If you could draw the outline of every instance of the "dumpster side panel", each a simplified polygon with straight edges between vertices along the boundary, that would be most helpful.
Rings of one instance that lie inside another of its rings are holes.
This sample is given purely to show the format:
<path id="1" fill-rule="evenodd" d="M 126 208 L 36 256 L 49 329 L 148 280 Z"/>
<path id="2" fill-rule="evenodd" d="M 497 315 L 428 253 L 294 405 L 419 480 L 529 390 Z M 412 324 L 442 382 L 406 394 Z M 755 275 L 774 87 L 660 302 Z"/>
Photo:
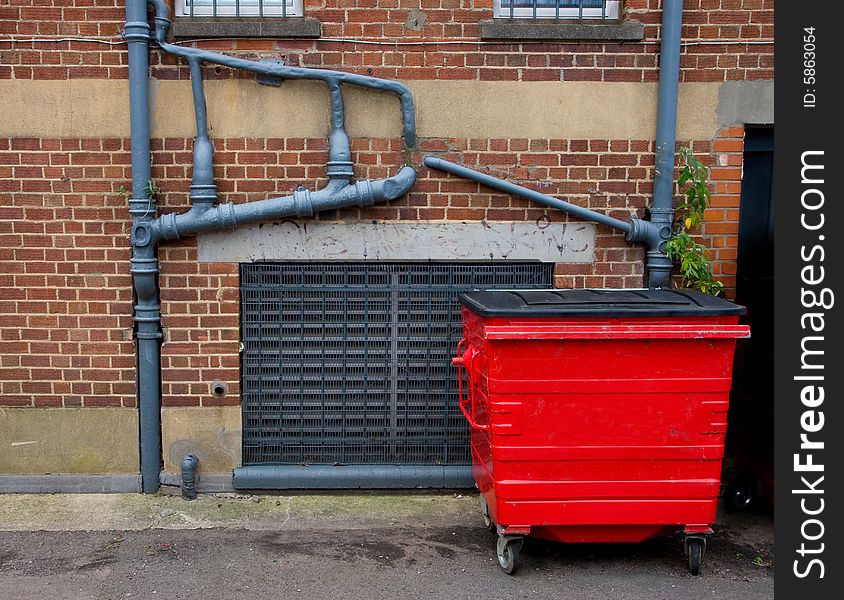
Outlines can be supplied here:
<path id="1" fill-rule="evenodd" d="M 569 541 L 635 541 L 663 533 L 666 527 L 711 523 L 715 520 L 735 342 L 737 317 L 662 319 L 604 321 L 596 334 L 587 319 L 533 320 L 482 318 L 464 309 L 465 334 L 477 356 L 468 375 L 477 425 L 488 428 L 472 430 L 473 473 L 495 521 L 501 524 L 538 526 L 537 535 Z M 523 337 L 507 335 L 510 329 L 523 331 Z"/>

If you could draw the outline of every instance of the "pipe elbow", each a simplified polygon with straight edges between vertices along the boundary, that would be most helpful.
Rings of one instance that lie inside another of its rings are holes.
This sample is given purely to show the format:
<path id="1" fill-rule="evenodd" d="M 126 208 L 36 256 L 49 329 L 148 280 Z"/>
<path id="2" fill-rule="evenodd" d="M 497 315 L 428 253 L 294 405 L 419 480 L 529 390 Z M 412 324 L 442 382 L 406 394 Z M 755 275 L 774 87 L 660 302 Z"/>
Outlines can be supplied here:
<path id="1" fill-rule="evenodd" d="M 165 44 L 166 36 L 172 22 L 169 17 L 169 7 L 165 0 L 147 0 L 147 5 L 152 6 L 155 13 L 154 19 L 155 25 L 154 38 L 159 45 Z"/>
<path id="2" fill-rule="evenodd" d="M 412 187 L 416 180 L 416 170 L 405 164 L 396 175 L 386 179 L 372 182 L 373 194 L 376 201 L 390 201 L 395 200 L 406 194 Z"/>
<path id="3" fill-rule="evenodd" d="M 169 20 L 169 6 L 165 0 L 146 0 L 146 4 L 154 8 L 156 18 L 164 18 Z"/>

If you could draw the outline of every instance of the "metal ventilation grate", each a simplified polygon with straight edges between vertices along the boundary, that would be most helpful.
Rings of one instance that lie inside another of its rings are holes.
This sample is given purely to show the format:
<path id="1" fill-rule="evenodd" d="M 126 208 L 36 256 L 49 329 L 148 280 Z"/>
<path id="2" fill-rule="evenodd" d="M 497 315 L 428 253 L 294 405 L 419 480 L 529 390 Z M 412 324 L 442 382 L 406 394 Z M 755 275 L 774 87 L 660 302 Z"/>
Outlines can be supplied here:
<path id="1" fill-rule="evenodd" d="M 241 266 L 243 415 L 243 464 L 370 464 L 469 465 L 468 429 L 457 406 L 455 372 L 450 363 L 462 331 L 458 293 L 474 289 L 551 287 L 553 266 L 549 264 L 245 264 Z"/>

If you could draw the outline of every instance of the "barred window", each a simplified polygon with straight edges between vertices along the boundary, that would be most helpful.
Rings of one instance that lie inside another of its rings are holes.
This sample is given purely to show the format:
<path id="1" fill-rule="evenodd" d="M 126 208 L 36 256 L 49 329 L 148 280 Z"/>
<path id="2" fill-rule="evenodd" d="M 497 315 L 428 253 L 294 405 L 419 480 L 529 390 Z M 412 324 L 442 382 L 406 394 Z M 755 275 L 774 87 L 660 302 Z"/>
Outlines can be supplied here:
<path id="1" fill-rule="evenodd" d="M 621 0 L 494 0 L 494 17 L 499 18 L 569 19 L 618 19 L 620 15 L 620 8 Z"/>
<path id="2" fill-rule="evenodd" d="M 303 0 L 176 0 L 176 16 L 205 17 L 303 17 Z"/>

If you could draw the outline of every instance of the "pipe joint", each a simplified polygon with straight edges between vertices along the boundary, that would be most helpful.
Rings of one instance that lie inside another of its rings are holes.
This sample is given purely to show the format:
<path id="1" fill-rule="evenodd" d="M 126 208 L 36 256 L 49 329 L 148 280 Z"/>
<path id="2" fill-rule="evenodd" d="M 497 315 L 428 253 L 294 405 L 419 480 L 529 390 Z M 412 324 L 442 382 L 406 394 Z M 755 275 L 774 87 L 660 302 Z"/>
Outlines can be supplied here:
<path id="1" fill-rule="evenodd" d="M 156 202 L 152 199 L 148 197 L 138 198 L 129 198 L 129 214 L 134 218 L 142 219 L 151 215 L 155 215 L 157 209 Z"/>
<path id="2" fill-rule="evenodd" d="M 296 216 L 301 218 L 313 216 L 314 212 L 314 208 L 311 198 L 311 192 L 303 187 L 295 191 L 293 195 L 293 203 Z"/>
<path id="3" fill-rule="evenodd" d="M 150 25 L 144 21 L 128 21 L 124 24 L 124 28 L 122 36 L 127 42 L 138 42 L 147 43 L 152 39 Z"/>
<path id="4" fill-rule="evenodd" d="M 132 257 L 130 260 L 130 272 L 136 276 L 150 275 L 150 274 L 154 275 L 159 272 L 158 265 L 158 259 L 154 257 Z"/>
<path id="5" fill-rule="evenodd" d="M 326 173 L 329 178 L 342 178 L 349 179 L 354 176 L 353 165 L 355 164 L 351 161 L 339 160 L 328 161 Z"/>
<path id="6" fill-rule="evenodd" d="M 355 201 L 357 206 L 363 208 L 371 206 L 375 203 L 375 196 L 372 184 L 370 180 L 364 180 L 354 183 Z"/>
<path id="7" fill-rule="evenodd" d="M 139 330 L 135 332 L 135 336 L 137 339 L 148 340 L 160 340 L 163 338 L 163 334 L 159 331 L 143 331 Z M 141 321 L 141 320 L 136 317 L 136 321 Z M 152 322 L 151 318 L 148 322 Z M 159 319 L 154 320 L 157 322 Z"/>
<path id="8" fill-rule="evenodd" d="M 217 209 L 219 220 L 221 230 L 232 230 L 236 229 L 238 224 L 236 217 L 234 204 L 230 203 L 218 205 Z"/>
<path id="9" fill-rule="evenodd" d="M 177 215 L 174 213 L 170 213 L 161 216 L 157 221 L 160 234 L 162 239 L 172 241 L 181 239 L 177 224 Z"/>
<path id="10" fill-rule="evenodd" d="M 199 208 L 207 208 L 216 203 L 217 199 L 216 190 L 216 185 L 210 184 L 198 184 L 190 186 L 190 193 L 189 197 L 192 204 L 193 205 Z"/>

